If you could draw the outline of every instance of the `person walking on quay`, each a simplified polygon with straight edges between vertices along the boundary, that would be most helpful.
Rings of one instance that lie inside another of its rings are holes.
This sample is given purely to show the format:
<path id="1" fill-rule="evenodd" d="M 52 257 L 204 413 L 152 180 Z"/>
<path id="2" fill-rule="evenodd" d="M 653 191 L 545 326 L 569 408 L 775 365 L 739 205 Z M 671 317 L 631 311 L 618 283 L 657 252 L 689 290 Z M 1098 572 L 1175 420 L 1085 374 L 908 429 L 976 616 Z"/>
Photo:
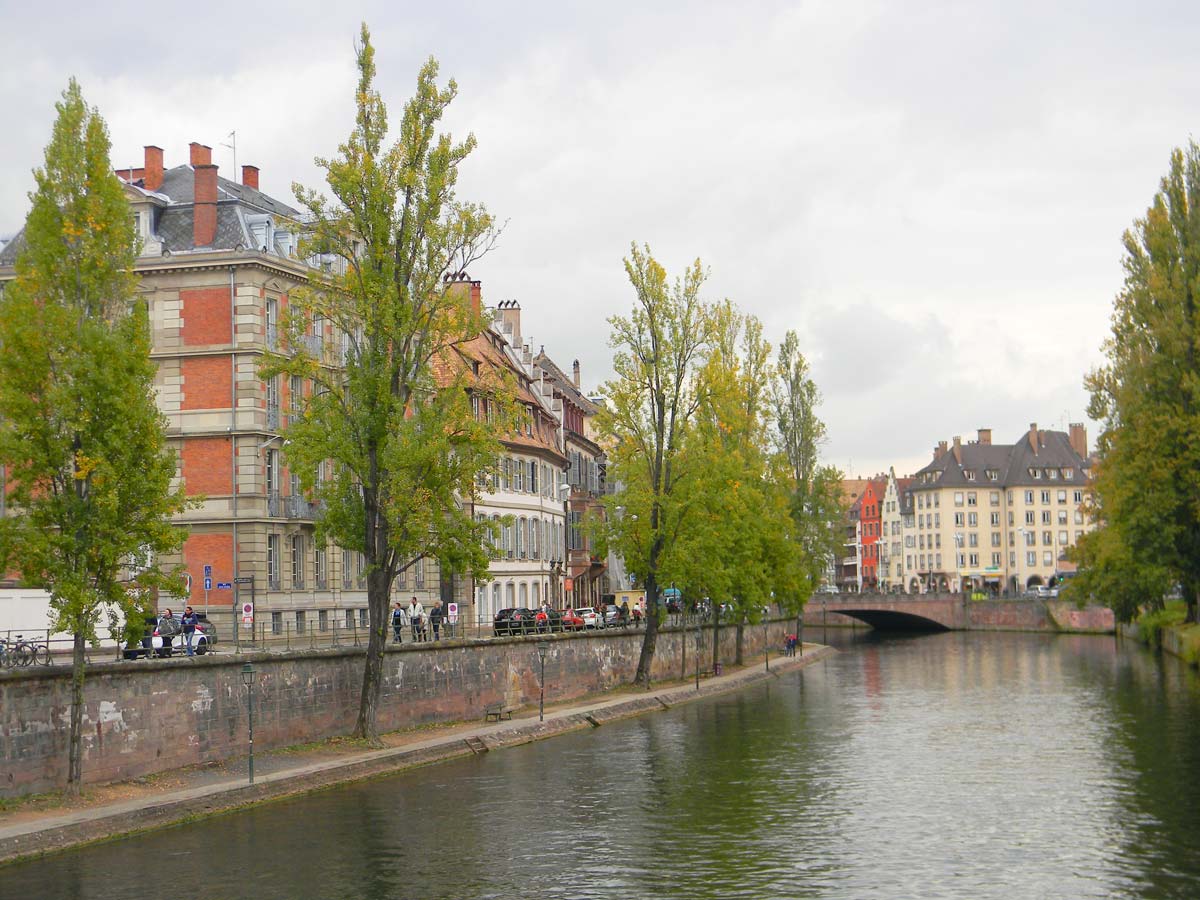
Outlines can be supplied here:
<path id="1" fill-rule="evenodd" d="M 440 599 L 434 602 L 434 605 L 429 615 L 429 621 L 432 628 L 434 642 L 440 640 L 440 627 L 443 621 L 445 613 Z"/>
<path id="2" fill-rule="evenodd" d="M 195 632 L 198 622 L 198 617 L 194 612 L 191 606 L 186 606 L 184 613 L 180 620 L 186 648 L 186 655 L 190 657 L 194 655 L 194 650 L 193 645 Z"/>
<path id="3" fill-rule="evenodd" d="M 172 645 L 174 637 L 180 633 L 180 625 L 179 621 L 173 614 L 171 609 L 167 608 L 162 616 L 158 619 L 157 631 L 162 641 L 163 655 L 168 654 Z"/>
<path id="4" fill-rule="evenodd" d="M 397 600 L 392 615 L 392 622 L 394 641 L 396 643 L 402 643 L 402 636 L 403 630 L 408 624 L 408 617 L 403 606 L 402 601 Z"/>
<path id="5" fill-rule="evenodd" d="M 412 633 L 413 642 L 419 642 L 424 640 L 424 611 L 423 606 L 415 596 L 412 596 L 408 611 L 408 615 Z"/>

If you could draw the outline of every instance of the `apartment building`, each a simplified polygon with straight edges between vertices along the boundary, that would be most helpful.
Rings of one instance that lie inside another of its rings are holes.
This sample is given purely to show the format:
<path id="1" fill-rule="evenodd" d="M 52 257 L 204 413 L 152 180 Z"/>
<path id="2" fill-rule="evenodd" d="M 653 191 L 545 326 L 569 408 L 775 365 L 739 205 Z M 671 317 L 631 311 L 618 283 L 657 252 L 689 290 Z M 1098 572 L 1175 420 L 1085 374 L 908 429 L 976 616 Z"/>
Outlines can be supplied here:
<path id="1" fill-rule="evenodd" d="M 594 519 L 603 520 L 605 513 L 602 498 L 607 490 L 607 460 L 593 429 L 593 420 L 600 407 L 581 392 L 579 360 L 573 361 L 572 374 L 569 378 L 545 352 L 544 346 L 534 359 L 534 365 L 541 374 L 544 385 L 548 386 L 553 407 L 560 417 L 563 429 L 564 448 L 568 461 L 566 480 L 568 494 L 566 511 L 565 606 L 599 606 L 610 592 L 609 563 L 599 555 L 588 525 Z"/>
<path id="2" fill-rule="evenodd" d="M 880 591 L 901 591 L 905 583 L 906 564 L 904 523 L 907 511 L 911 511 L 911 477 L 898 479 L 893 468 L 888 471 L 881 503 L 878 578 Z M 913 565 L 909 560 L 908 569 Z"/>
<path id="3" fill-rule="evenodd" d="M 905 571 L 906 592 L 977 590 L 1016 593 L 1040 585 L 1054 585 L 1071 566 L 1063 556 L 1090 527 L 1083 509 L 1091 474 L 1085 426 L 1071 423 L 1068 432 L 1040 430 L 1034 422 L 1027 433 L 1010 445 L 992 444 L 990 429 L 979 429 L 976 440 L 965 443 L 958 437 L 937 443 L 932 462 L 917 473 L 911 486 L 914 503 L 916 547 L 911 550 L 916 566 Z"/>

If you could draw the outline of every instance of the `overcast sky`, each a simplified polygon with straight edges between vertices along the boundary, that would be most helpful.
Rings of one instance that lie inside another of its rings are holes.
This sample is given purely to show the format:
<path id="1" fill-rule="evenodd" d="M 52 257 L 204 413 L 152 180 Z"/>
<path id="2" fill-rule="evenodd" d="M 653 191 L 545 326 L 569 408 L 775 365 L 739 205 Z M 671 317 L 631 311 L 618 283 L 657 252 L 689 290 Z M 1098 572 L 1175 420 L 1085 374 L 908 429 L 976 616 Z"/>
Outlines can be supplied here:
<path id="1" fill-rule="evenodd" d="M 991 426 L 996 442 L 1011 442 L 1033 422 L 1057 428 L 1086 416 L 1082 374 L 1099 362 L 1113 296 L 1120 286 L 1121 233 L 1147 208 L 1173 149 L 1194 135 L 1200 114 L 1200 3 L 1108 2 L 486 3 L 75 3 L 51 15 L 40 4 L 0 0 L 0 97 L 6 122 L 0 148 L 0 234 L 19 230 L 53 117 L 53 104 L 72 74 L 109 123 L 115 165 L 140 165 L 144 143 L 163 146 L 168 166 L 186 162 L 188 141 L 210 144 L 223 175 L 232 176 L 232 152 L 220 144 L 236 129 L 239 162 L 260 165 L 263 190 L 288 200 L 292 181 L 320 185 L 313 157 L 333 154 L 353 115 L 353 42 L 361 19 L 373 27 L 381 90 L 396 122 L 422 60 L 434 54 L 461 89 L 446 126 L 480 141 L 460 180 L 460 198 L 482 200 L 508 225 L 500 248 L 470 273 L 483 282 L 485 302 L 518 299 L 526 333 L 566 369 L 578 357 L 589 391 L 609 374 L 608 316 L 629 311 L 633 297 L 620 263 L 631 241 L 646 242 L 672 273 L 698 256 L 711 269 L 710 298 L 728 297 L 763 320 L 772 342 L 797 329 L 824 396 L 828 460 L 852 474 L 916 471 L 936 441 Z"/>

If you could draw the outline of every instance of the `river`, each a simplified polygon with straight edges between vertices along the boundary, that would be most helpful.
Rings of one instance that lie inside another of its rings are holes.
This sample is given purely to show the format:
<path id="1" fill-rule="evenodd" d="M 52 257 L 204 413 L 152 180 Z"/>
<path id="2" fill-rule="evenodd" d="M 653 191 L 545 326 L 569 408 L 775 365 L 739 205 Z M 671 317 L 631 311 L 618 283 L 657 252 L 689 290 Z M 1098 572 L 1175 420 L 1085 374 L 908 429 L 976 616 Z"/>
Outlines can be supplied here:
<path id="1" fill-rule="evenodd" d="M 176 893 L 219 898 L 912 898 L 1197 898 L 1200 894 L 1200 690 L 1196 673 L 1179 663 L 1103 637 L 962 633 L 895 637 L 830 631 L 826 635 L 843 653 L 747 691 L 578 733 L 0 869 L 0 898 L 162 898 Z"/>

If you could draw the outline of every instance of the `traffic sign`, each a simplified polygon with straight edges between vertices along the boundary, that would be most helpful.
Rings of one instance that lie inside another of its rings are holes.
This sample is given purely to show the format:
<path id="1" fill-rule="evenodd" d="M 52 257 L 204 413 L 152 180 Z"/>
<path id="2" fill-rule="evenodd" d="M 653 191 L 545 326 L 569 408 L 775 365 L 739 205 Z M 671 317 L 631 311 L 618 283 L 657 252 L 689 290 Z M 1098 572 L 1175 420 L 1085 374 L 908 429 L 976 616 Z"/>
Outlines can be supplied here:
<path id="1" fill-rule="evenodd" d="M 242 620 L 243 626 L 249 628 L 253 626 L 254 616 L 254 604 L 251 602 L 246 602 L 242 604 Z"/>
<path id="2" fill-rule="evenodd" d="M 232 587 L 232 583 L 228 582 L 218 582 L 216 586 L 217 590 L 230 590 Z"/>
<path id="3" fill-rule="evenodd" d="M 211 577 L 204 577 L 204 591 L 212 591 L 212 581 Z"/>
<path id="4" fill-rule="evenodd" d="M 458 604 L 454 602 L 450 602 L 447 606 L 447 613 L 449 624 L 457 624 L 459 613 L 459 608 Z"/>
<path id="5" fill-rule="evenodd" d="M 212 575 L 212 567 L 209 563 L 203 566 L 203 574 L 206 579 L 210 579 Z"/>
<path id="6" fill-rule="evenodd" d="M 252 584 L 254 579 L 250 576 L 241 576 L 233 579 L 235 584 Z"/>
<path id="7" fill-rule="evenodd" d="M 190 594 L 192 590 L 192 576 L 188 573 L 184 573 L 185 590 L 185 594 Z"/>

